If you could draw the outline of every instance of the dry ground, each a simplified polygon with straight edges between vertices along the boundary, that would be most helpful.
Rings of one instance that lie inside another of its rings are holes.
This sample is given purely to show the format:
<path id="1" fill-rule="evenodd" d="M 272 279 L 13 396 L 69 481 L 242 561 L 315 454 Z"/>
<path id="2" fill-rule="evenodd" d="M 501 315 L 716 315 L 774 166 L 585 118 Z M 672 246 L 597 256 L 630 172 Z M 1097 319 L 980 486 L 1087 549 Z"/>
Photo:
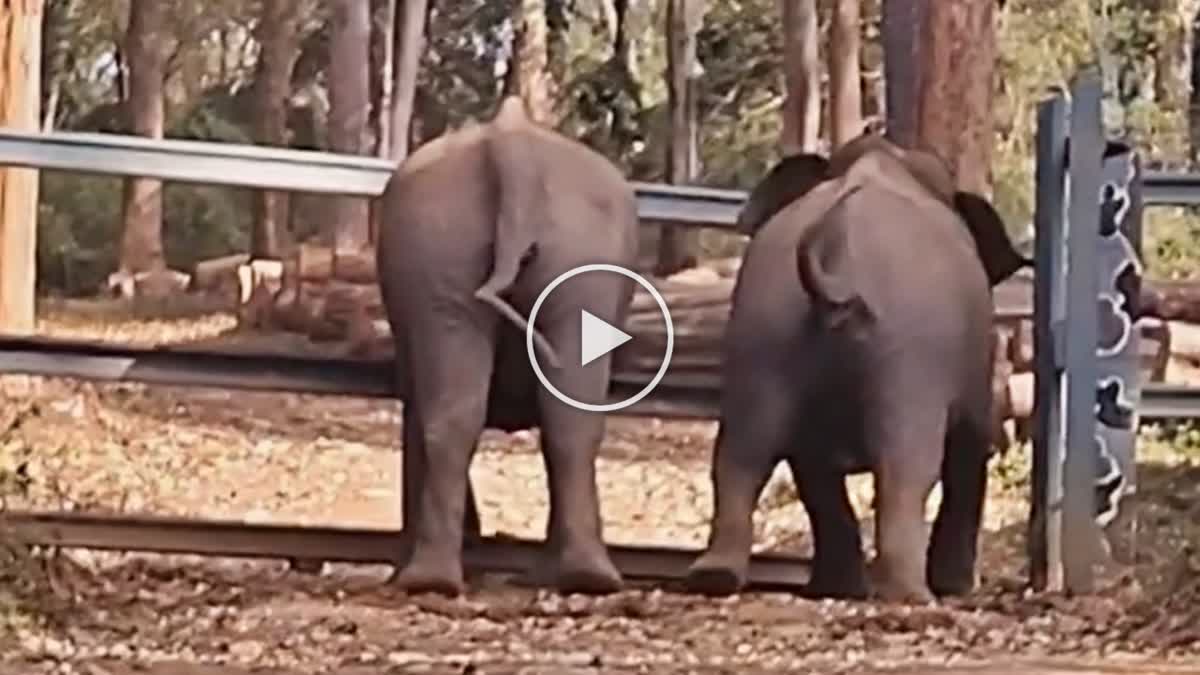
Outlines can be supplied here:
<path id="1" fill-rule="evenodd" d="M 562 597 L 483 579 L 465 598 L 404 597 L 383 585 L 387 567 L 329 566 L 317 577 L 289 571 L 284 563 L 69 551 L 44 564 L 46 575 L 33 596 L 12 579 L 0 601 L 21 602 L 0 625 L 0 675 L 39 672 L 217 674 L 315 672 L 631 673 L 868 672 L 905 666 L 896 673 L 1200 673 L 1200 563 L 1191 550 L 1200 539 L 1200 453 L 1183 442 L 1167 443 L 1148 435 L 1141 453 L 1137 565 L 1106 571 L 1103 590 L 1090 599 L 1030 594 L 1022 590 L 1027 448 L 995 461 L 981 549 L 983 586 L 974 596 L 933 607 L 905 608 L 868 603 L 813 602 L 778 594 L 750 594 L 718 601 L 640 587 L 606 598 Z M 8 376 L 0 382 L 0 475 L 23 463 L 30 491 L 16 506 L 136 511 L 265 521 L 397 527 L 398 403 L 344 398 L 86 383 Z M 711 498 L 706 466 L 715 425 L 613 417 L 598 469 L 607 538 L 613 542 L 700 547 L 705 542 Z M 487 433 L 473 467 L 485 530 L 540 538 L 548 506 L 535 433 Z M 230 317 L 142 322 L 97 320 L 59 312 L 42 321 L 55 336 L 98 337 L 140 343 L 203 339 L 233 326 Z M 758 548 L 808 553 L 807 520 L 781 472 L 765 494 L 756 518 Z M 853 497 L 870 541 L 870 480 L 853 479 Z"/>

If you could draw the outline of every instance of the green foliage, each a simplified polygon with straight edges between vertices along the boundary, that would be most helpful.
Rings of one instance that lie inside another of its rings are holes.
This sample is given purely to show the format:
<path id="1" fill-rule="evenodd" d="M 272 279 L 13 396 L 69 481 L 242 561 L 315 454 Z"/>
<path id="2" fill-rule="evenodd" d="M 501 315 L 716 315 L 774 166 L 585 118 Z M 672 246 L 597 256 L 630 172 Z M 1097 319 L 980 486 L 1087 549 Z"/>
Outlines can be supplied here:
<path id="1" fill-rule="evenodd" d="M 1023 236 L 1032 215 L 1036 107 L 1051 87 L 1066 88 L 1080 64 L 1099 60 L 1107 76 L 1106 119 L 1112 133 L 1133 141 L 1149 167 L 1190 167 L 1186 72 L 1173 85 L 1161 82 L 1163 58 L 1182 51 L 1182 16 L 1168 3 L 1146 0 L 1008 0 L 998 14 L 993 180 L 995 202 L 1013 234 Z M 606 0 L 555 0 L 547 3 L 551 71 L 557 84 L 559 128 L 601 151 L 637 180 L 663 180 L 669 135 L 664 34 L 666 0 L 629 3 L 624 29 L 627 50 L 617 55 Z M 777 158 L 783 96 L 780 20 L 775 0 L 706 0 L 704 24 L 698 36 L 701 184 L 748 189 Z M 252 36 L 260 2 L 175 2 L 167 108 L 168 137 L 251 142 L 257 45 Z M 514 0 L 432 0 L 418 86 L 415 120 L 417 143 L 491 113 L 502 91 Z M 53 103 L 53 122 L 61 129 L 118 131 L 124 126 L 116 58 L 128 10 L 127 0 L 51 0 L 47 3 L 43 104 Z M 121 182 L 115 179 L 46 172 L 43 177 L 38 258 L 43 288 L 77 292 L 91 290 L 114 266 L 120 228 Z M 165 189 L 164 233 L 169 264 L 185 266 L 197 259 L 245 247 L 250 221 L 250 191 L 172 184 Z M 306 0 L 296 6 L 304 20 L 289 126 L 293 147 L 323 148 L 329 13 L 324 3 Z M 1188 275 L 1200 256 L 1192 211 L 1156 208 L 1146 211 L 1146 259 L 1153 276 Z M 864 104 L 871 111 L 881 58 L 878 27 L 879 1 L 863 3 Z M 294 227 L 301 231 L 318 225 L 321 200 L 298 195 Z M 738 251 L 737 239 L 706 231 L 701 238 L 708 254 L 725 255 Z"/>

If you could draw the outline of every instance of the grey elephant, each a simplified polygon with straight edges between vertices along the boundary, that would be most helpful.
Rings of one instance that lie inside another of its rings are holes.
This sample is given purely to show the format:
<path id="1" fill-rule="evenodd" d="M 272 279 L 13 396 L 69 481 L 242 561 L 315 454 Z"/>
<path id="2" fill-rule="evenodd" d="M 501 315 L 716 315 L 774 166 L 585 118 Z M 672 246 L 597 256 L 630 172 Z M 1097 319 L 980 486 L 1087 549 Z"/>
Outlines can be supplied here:
<path id="1" fill-rule="evenodd" d="M 751 191 L 737 226 L 751 237 L 737 279 L 725 337 L 723 393 L 712 470 L 716 501 L 708 547 L 689 569 L 687 585 L 695 591 L 713 594 L 735 593 L 744 584 L 752 540 L 751 514 L 775 463 L 787 461 L 812 524 L 814 540 L 813 574 L 807 592 L 821 596 L 916 601 L 972 590 L 978 531 L 986 486 L 986 464 L 990 455 L 992 287 L 1029 263 L 1011 246 L 999 216 L 984 197 L 956 190 L 948 170 L 934 155 L 902 150 L 876 135 L 863 135 L 828 158 L 807 154 L 786 157 Z M 868 471 L 874 474 L 877 555 L 869 574 L 864 560 L 858 524 L 846 492 L 845 476 Z M 925 530 L 923 505 L 940 478 L 944 496 L 930 535 Z"/>
<path id="2" fill-rule="evenodd" d="M 605 416 L 567 406 L 539 384 L 530 364 L 524 335 L 530 310 L 544 288 L 560 274 L 586 263 L 608 263 L 631 268 L 636 262 L 638 220 L 635 193 L 619 171 L 603 156 L 528 119 L 519 97 L 503 99 L 493 119 L 448 133 L 425 145 L 404 161 L 386 189 L 377 252 L 380 286 L 395 345 L 398 387 L 403 397 L 403 546 L 394 582 L 408 591 L 458 595 L 465 590 L 462 560 L 463 538 L 477 532 L 478 516 L 467 470 L 483 428 L 510 430 L 540 427 L 541 449 L 547 469 L 550 497 L 546 555 L 531 579 L 567 592 L 609 592 L 624 585 L 603 541 L 594 463 L 605 428 Z M 617 326 L 625 321 L 634 282 L 618 274 L 589 272 L 571 278 L 547 295 L 536 317 L 532 348 L 547 379 L 562 393 L 585 402 L 605 403 L 610 380 L 611 353 L 580 366 L 581 309 Z"/>

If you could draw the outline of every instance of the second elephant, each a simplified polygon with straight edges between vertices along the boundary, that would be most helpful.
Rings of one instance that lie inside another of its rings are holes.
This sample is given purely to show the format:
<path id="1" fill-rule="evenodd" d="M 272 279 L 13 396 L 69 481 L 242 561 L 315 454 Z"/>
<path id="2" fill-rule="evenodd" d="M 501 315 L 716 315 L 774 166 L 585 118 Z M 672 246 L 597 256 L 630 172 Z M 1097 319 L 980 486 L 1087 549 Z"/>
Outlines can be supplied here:
<path id="1" fill-rule="evenodd" d="M 751 515 L 769 474 L 778 461 L 788 461 L 814 531 L 812 594 L 926 601 L 938 593 L 961 593 L 973 587 L 976 546 L 990 451 L 992 287 L 1027 263 L 1013 248 L 994 209 L 980 196 L 956 191 L 945 168 L 934 157 L 900 150 L 878 136 L 863 136 L 829 158 L 804 154 L 784 159 L 754 188 L 738 224 L 751 237 L 736 283 L 725 339 L 722 403 L 712 471 L 716 504 L 708 548 L 689 570 L 690 588 L 707 593 L 734 593 L 744 584 L 752 540 Z M 846 492 L 845 475 L 866 471 L 875 474 L 877 553 L 874 575 L 867 574 L 856 517 Z M 930 538 L 924 527 L 926 497 L 940 478 L 944 497 Z"/>

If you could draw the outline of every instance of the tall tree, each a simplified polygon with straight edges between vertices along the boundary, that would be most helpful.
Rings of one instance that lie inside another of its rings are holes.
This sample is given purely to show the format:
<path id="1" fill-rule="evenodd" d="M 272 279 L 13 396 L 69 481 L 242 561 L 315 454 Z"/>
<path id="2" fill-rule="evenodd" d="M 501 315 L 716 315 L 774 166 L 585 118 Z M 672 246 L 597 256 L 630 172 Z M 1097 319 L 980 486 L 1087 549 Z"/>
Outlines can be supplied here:
<path id="1" fill-rule="evenodd" d="M 29 168 L 3 167 L 0 171 L 0 332 L 15 334 L 33 332 L 35 327 L 34 297 L 36 284 L 36 241 L 38 206 L 38 171 Z M 0 3 L 0 57 L 4 64 L 4 76 L 0 78 L 0 124 L 28 131 L 37 130 L 40 107 L 42 0 L 8 0 Z"/>
<path id="2" fill-rule="evenodd" d="M 387 157 L 391 147 L 391 111 L 394 82 L 397 12 L 397 0 L 376 0 L 372 3 L 373 9 L 372 51 L 371 58 L 372 90 L 371 95 L 376 104 L 372 106 L 371 113 L 377 131 L 375 142 L 375 153 L 381 157 Z"/>
<path id="3" fill-rule="evenodd" d="M 886 134 L 893 142 L 908 147 L 914 147 L 917 141 L 917 125 L 918 94 L 921 88 L 921 30 L 929 3 L 906 0 L 882 0 L 881 32 L 884 55 L 884 62 Z"/>
<path id="4" fill-rule="evenodd" d="M 403 10 L 396 13 L 393 79 L 394 83 L 391 94 L 390 157 L 394 160 L 401 160 L 408 155 L 421 54 L 424 48 L 426 19 L 428 8 L 428 0 L 403 0 Z"/>
<path id="5" fill-rule="evenodd" d="M 673 184 L 685 184 L 693 181 L 699 172 L 697 108 L 697 83 L 694 71 L 696 65 L 697 35 L 703 19 L 703 0 L 667 0 L 667 27 L 668 49 L 667 60 L 668 98 L 671 120 L 667 159 L 668 181 Z M 679 226 L 663 225 L 659 241 L 656 273 L 664 277 L 696 264 L 697 232 Z"/>
<path id="6" fill-rule="evenodd" d="M 287 103 L 291 93 L 292 74 L 299 48 L 300 30 L 300 15 L 294 0 L 263 0 L 260 18 L 255 30 L 257 40 L 261 46 L 256 81 L 255 141 L 260 144 L 282 146 L 287 145 Z M 286 230 L 289 204 L 288 192 L 263 190 L 255 194 L 251 239 L 251 255 L 257 258 L 278 258 L 281 254 L 281 237 Z"/>
<path id="7" fill-rule="evenodd" d="M 129 17 L 122 48 L 122 60 L 127 66 L 128 96 L 124 104 L 128 125 L 133 134 L 160 140 L 164 135 L 164 77 L 173 39 L 169 27 L 170 5 L 160 0 L 130 0 Z M 148 178 L 129 178 L 124 181 L 123 204 L 123 232 L 120 251 L 119 272 L 125 275 L 165 269 L 162 229 L 163 223 L 162 181 Z"/>
<path id="8" fill-rule="evenodd" d="M 370 7 L 366 0 L 333 0 L 328 70 L 327 75 L 330 102 L 328 126 L 329 149 L 334 152 L 349 154 L 365 154 L 369 149 L 367 140 L 370 103 L 369 81 Z M 328 241 L 339 251 L 361 250 L 369 243 L 370 237 L 368 201 L 361 197 L 339 196 L 330 200 L 330 212 L 326 224 Z"/>
<path id="9" fill-rule="evenodd" d="M 820 76 L 818 15 L 815 0 L 779 0 L 783 37 L 783 59 L 786 88 L 781 146 L 784 154 L 817 151 L 820 132 Z"/>
<path id="10" fill-rule="evenodd" d="M 1190 93 L 1188 99 L 1188 126 L 1192 166 L 1200 166 L 1200 7 L 1190 17 L 1191 24 L 1190 63 L 1189 73 Z"/>
<path id="11" fill-rule="evenodd" d="M 994 17 L 995 0 L 959 0 L 955 2 L 935 2 L 927 5 L 921 33 L 920 88 L 917 120 L 919 145 L 932 150 L 948 163 L 960 189 L 968 190 L 987 195 L 991 194 L 991 151 L 994 141 L 992 106 L 996 52 Z"/>
<path id="12" fill-rule="evenodd" d="M 519 95 L 525 103 L 531 117 L 540 122 L 553 126 L 555 122 L 554 85 L 549 67 L 548 36 L 546 0 L 515 0 L 514 5 L 513 24 L 515 29 L 506 85 L 507 92 Z"/>
<path id="13" fill-rule="evenodd" d="M 831 145 L 836 148 L 862 132 L 863 122 L 860 52 L 861 47 L 860 0 L 835 0 L 830 31 L 829 49 Z"/>

